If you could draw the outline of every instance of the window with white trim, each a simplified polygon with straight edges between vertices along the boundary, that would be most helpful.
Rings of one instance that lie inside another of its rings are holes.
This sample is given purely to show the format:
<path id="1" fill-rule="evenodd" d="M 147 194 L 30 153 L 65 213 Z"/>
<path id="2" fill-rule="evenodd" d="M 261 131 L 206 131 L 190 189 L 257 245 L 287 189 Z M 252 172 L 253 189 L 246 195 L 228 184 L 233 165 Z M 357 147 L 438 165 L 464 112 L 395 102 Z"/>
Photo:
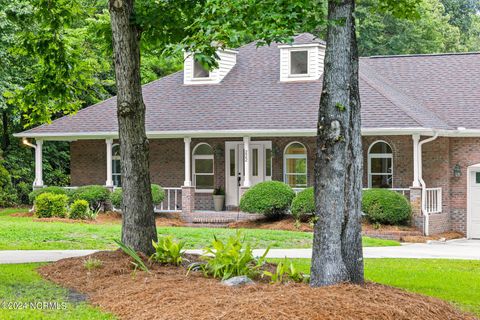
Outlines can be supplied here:
<path id="1" fill-rule="evenodd" d="M 393 188 L 393 156 L 392 149 L 390 145 L 384 141 L 376 141 L 369 147 L 368 154 L 368 188 Z"/>
<path id="2" fill-rule="evenodd" d="M 113 144 L 112 147 L 112 175 L 113 185 L 116 187 L 121 187 L 121 178 L 120 157 L 120 145 L 118 144 Z"/>
<path id="3" fill-rule="evenodd" d="M 308 61 L 308 50 L 294 50 L 290 51 L 290 75 L 308 75 L 308 68 L 309 70 Z"/>
<path id="4" fill-rule="evenodd" d="M 205 69 L 201 63 L 195 59 L 193 59 L 193 78 L 209 78 L 210 74 L 209 70 Z"/>
<path id="5" fill-rule="evenodd" d="M 200 189 L 207 190 L 214 189 L 214 157 L 213 148 L 209 144 L 205 143 L 200 143 L 194 148 L 192 157 L 193 175 L 193 181 L 196 189 Z"/>
<path id="6" fill-rule="evenodd" d="M 307 152 L 306 147 L 302 144 L 298 142 L 292 142 L 285 148 L 284 155 L 284 182 L 289 185 L 293 188 L 303 188 L 307 187 Z"/>

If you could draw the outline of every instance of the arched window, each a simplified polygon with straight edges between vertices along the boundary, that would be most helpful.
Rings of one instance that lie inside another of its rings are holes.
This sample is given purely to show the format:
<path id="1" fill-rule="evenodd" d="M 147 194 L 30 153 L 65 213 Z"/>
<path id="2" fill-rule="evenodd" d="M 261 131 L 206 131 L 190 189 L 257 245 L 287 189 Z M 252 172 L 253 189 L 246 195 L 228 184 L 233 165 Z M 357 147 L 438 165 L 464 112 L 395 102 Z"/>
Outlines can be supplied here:
<path id="1" fill-rule="evenodd" d="M 121 179 L 120 158 L 120 145 L 115 143 L 112 147 L 112 177 L 114 186 L 119 187 L 121 187 Z"/>
<path id="2" fill-rule="evenodd" d="M 370 147 L 368 151 L 368 188 L 393 188 L 393 157 L 392 150 L 391 146 L 387 143 L 383 141 L 375 141 Z"/>
<path id="3" fill-rule="evenodd" d="M 213 148 L 209 145 L 205 143 L 200 143 L 194 148 L 193 153 L 192 161 L 193 171 L 193 182 L 197 189 L 214 189 L 214 159 Z"/>
<path id="4" fill-rule="evenodd" d="M 285 148 L 284 155 L 284 182 L 291 186 L 293 188 L 303 188 L 307 187 L 307 151 L 304 145 L 298 142 L 292 142 Z"/>

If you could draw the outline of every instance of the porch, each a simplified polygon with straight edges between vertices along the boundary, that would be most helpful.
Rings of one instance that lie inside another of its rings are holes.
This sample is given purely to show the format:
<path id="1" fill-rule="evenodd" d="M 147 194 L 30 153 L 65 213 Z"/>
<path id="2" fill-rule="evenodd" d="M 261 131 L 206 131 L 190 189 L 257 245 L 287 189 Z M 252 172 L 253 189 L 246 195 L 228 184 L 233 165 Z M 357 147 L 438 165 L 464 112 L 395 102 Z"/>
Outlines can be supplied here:
<path id="1" fill-rule="evenodd" d="M 252 186 L 259 182 L 271 180 L 283 181 L 298 191 L 313 185 L 313 170 L 315 155 L 315 136 L 289 137 L 259 136 L 257 137 L 201 138 L 188 137 L 150 140 L 150 166 L 152 183 L 160 184 L 165 189 L 165 200 L 155 209 L 160 212 L 180 213 L 187 218 L 195 214 L 199 220 L 206 215 L 214 216 L 212 193 L 215 188 L 223 188 L 226 194 L 224 208 L 227 216 L 239 215 L 237 208 L 242 194 Z M 447 193 L 443 192 L 442 181 L 435 176 L 430 165 L 422 169 L 422 154 L 430 162 L 430 150 L 422 151 L 422 145 L 432 138 L 421 140 L 419 135 L 407 136 L 363 136 L 365 170 L 363 181 L 367 188 L 383 187 L 388 188 L 401 193 L 409 199 L 413 207 L 415 224 L 427 234 L 429 222 L 448 213 L 448 208 L 445 204 Z M 119 146 L 115 139 L 103 140 L 79 140 L 71 142 L 71 169 L 72 185 L 102 184 L 110 188 L 121 185 Z M 30 144 L 36 149 L 36 176 L 34 187 L 42 187 L 42 140 L 37 139 L 36 145 Z"/>

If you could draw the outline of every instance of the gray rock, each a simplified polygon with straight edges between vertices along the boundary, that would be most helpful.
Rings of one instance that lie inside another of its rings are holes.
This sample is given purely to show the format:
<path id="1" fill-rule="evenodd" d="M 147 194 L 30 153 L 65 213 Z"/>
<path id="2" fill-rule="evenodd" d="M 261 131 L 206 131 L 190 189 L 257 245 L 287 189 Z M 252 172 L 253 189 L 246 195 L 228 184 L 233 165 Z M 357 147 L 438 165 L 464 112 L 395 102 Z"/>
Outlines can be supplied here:
<path id="1" fill-rule="evenodd" d="M 252 285 L 256 283 L 246 276 L 237 276 L 228 279 L 221 282 L 223 285 L 230 286 L 235 286 L 235 287 L 239 286 L 248 285 Z"/>

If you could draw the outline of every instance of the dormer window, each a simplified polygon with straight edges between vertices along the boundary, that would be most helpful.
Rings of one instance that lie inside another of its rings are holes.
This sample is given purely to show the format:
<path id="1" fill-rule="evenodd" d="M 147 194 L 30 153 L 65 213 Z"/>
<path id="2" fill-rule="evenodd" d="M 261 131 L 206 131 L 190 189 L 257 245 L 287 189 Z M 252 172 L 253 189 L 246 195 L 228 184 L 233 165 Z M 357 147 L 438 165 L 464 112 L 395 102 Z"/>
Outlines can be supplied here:
<path id="1" fill-rule="evenodd" d="M 206 69 L 203 66 L 200 62 L 194 59 L 193 72 L 193 78 L 207 78 L 210 76 L 210 72 Z"/>
<path id="2" fill-rule="evenodd" d="M 308 52 L 309 51 L 305 50 L 297 51 L 291 51 L 290 54 L 290 75 L 296 76 L 297 75 L 308 75 Z"/>

